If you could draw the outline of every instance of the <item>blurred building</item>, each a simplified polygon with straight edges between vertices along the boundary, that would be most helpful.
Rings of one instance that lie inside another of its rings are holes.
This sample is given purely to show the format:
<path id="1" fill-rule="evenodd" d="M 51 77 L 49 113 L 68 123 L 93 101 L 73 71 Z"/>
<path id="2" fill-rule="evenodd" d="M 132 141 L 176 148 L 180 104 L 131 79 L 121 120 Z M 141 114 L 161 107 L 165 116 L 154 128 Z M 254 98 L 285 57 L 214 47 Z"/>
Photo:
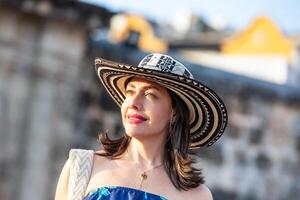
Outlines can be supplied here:
<path id="1" fill-rule="evenodd" d="M 227 103 L 229 114 L 229 127 L 216 149 L 201 151 L 203 157 L 202 164 L 209 177 L 208 182 L 215 190 L 215 199 L 297 199 L 300 195 L 300 173 L 299 169 L 300 159 L 299 149 L 300 83 L 299 43 L 296 36 L 292 38 L 283 34 L 274 22 L 265 17 L 259 17 L 243 31 L 228 39 L 215 40 L 220 48 L 206 48 L 198 42 L 198 47 L 190 48 L 186 46 L 178 50 L 180 55 L 196 65 L 202 65 L 205 69 L 199 70 L 199 77 L 224 95 Z M 216 75 L 218 70 L 221 75 L 214 80 L 207 80 L 206 76 L 211 78 Z M 230 72 L 233 77 L 226 78 L 226 72 Z M 213 74 L 209 75 L 203 72 L 214 70 Z"/>
<path id="2" fill-rule="evenodd" d="M 53 199 L 55 187 L 59 172 L 67 156 L 67 149 L 79 139 L 75 137 L 74 120 L 78 111 L 76 101 L 78 92 L 80 70 L 85 61 L 87 51 L 89 32 L 93 27 L 103 25 L 112 14 L 104 9 L 84 4 L 80 4 L 70 1 L 66 2 L 56 1 L 0 1 L 0 130 L 0 199 L 6 200 L 21 199 L 33 200 L 48 199 Z"/>
<path id="3" fill-rule="evenodd" d="M 196 63 L 234 73 L 277 84 L 284 84 L 291 85 L 295 87 L 299 86 L 300 72 L 300 64 L 298 58 L 297 46 L 293 43 L 291 39 L 284 35 L 276 25 L 276 24 L 266 17 L 262 16 L 256 18 L 251 24 L 242 31 L 228 38 L 219 38 L 217 42 L 218 47 L 213 51 L 207 48 L 197 48 L 199 49 L 186 48 L 181 51 L 184 57 Z"/>
<path id="4" fill-rule="evenodd" d="M 281 33 L 279 28 L 266 17 L 259 17 L 243 31 L 229 39 L 219 41 L 220 48 L 213 50 L 199 45 L 199 49 L 191 48 L 186 48 L 179 51 L 180 55 L 194 64 L 201 65 L 206 69 L 198 73 L 200 77 L 218 90 L 226 98 L 229 114 L 229 124 L 228 129 L 217 149 L 205 150 L 201 153 L 203 157 L 202 163 L 209 176 L 208 183 L 215 188 L 215 199 L 296 199 L 300 196 L 299 177 L 299 133 L 300 99 L 299 74 L 300 70 L 299 55 L 299 45 Z M 211 78 L 216 75 L 216 70 L 223 74 L 213 80 L 206 80 L 207 76 Z M 209 71 L 215 69 L 214 75 L 201 75 L 205 71 Z M 230 72 L 234 77 L 226 78 L 226 72 Z"/>

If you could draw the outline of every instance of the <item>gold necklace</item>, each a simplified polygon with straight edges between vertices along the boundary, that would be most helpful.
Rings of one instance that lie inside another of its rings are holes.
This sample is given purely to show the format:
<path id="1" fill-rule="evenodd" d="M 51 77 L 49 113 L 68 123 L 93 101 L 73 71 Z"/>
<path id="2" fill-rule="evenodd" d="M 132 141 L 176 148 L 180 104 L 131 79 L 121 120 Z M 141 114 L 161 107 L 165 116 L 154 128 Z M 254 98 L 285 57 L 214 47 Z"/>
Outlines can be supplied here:
<path id="1" fill-rule="evenodd" d="M 142 172 L 140 175 L 141 181 L 139 185 L 139 189 L 143 188 L 142 187 L 142 185 L 145 179 L 146 180 L 148 177 L 147 172 L 148 172 L 157 168 L 161 167 L 163 164 L 164 163 L 160 163 L 160 164 L 151 168 L 147 170 Z M 126 155 L 125 153 L 124 157 L 127 157 L 129 153 L 128 149 L 127 148 Z M 136 161 L 135 164 L 137 165 Z"/>
<path id="2" fill-rule="evenodd" d="M 141 181 L 139 187 L 139 189 L 142 189 L 142 185 L 145 179 L 146 180 L 148 177 L 147 172 L 151 171 L 162 166 L 164 164 L 162 163 L 149 169 L 145 171 L 143 171 L 140 175 Z"/>

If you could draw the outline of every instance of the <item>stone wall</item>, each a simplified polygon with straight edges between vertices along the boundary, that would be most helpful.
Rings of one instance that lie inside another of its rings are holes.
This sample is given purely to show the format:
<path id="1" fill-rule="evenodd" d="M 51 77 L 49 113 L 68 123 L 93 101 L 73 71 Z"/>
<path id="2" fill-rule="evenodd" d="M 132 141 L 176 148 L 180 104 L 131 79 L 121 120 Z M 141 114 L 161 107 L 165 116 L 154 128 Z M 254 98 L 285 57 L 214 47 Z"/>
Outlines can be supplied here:
<path id="1" fill-rule="evenodd" d="M 55 187 L 53 183 L 57 181 L 57 176 L 67 155 L 65 149 L 73 145 L 73 134 L 74 130 L 73 117 L 76 110 L 76 94 L 78 71 L 84 57 L 88 35 L 88 28 L 79 23 L 61 18 L 50 18 L 31 13 L 25 13 L 10 7 L 0 7 L 0 130 L 0 173 L 1 179 L 0 186 L 0 199 L 23 199 L 28 200 L 53 199 Z"/>
<path id="2" fill-rule="evenodd" d="M 300 104 L 291 104 L 276 100 L 269 101 L 262 98 L 252 97 L 246 99 L 238 96 L 228 96 L 227 100 L 230 122 L 227 130 L 223 137 L 216 147 L 201 152 L 201 157 L 200 166 L 203 166 L 204 171 L 207 175 L 207 183 L 218 193 L 228 193 L 232 195 L 227 199 L 246 199 L 269 200 L 278 200 L 291 199 L 296 200 L 300 195 L 300 157 L 299 144 Z M 215 199 L 226 199 L 223 197 L 219 197 Z"/>

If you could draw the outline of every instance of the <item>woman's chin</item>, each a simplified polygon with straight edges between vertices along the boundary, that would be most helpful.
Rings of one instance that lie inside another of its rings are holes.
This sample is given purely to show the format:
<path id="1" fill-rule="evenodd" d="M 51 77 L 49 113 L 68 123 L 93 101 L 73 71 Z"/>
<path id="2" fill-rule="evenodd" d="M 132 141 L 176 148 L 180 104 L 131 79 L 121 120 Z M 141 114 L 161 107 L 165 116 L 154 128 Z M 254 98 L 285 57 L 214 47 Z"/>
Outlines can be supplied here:
<path id="1" fill-rule="evenodd" d="M 126 134 L 131 137 L 138 137 L 145 136 L 145 132 L 141 130 L 134 130 L 130 129 L 132 130 L 126 130 Z"/>

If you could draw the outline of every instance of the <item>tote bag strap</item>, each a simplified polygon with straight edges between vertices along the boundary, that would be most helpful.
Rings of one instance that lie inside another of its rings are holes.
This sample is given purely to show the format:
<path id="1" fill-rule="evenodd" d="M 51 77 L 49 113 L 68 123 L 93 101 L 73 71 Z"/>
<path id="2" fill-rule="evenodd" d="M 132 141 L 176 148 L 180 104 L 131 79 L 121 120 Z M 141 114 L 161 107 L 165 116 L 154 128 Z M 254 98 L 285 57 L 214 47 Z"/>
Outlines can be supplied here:
<path id="1" fill-rule="evenodd" d="M 71 149 L 69 153 L 70 167 L 70 173 L 68 191 L 68 200 L 82 200 L 84 197 L 87 186 L 89 182 L 90 177 L 92 168 L 94 151 L 90 150 L 76 149 Z"/>

